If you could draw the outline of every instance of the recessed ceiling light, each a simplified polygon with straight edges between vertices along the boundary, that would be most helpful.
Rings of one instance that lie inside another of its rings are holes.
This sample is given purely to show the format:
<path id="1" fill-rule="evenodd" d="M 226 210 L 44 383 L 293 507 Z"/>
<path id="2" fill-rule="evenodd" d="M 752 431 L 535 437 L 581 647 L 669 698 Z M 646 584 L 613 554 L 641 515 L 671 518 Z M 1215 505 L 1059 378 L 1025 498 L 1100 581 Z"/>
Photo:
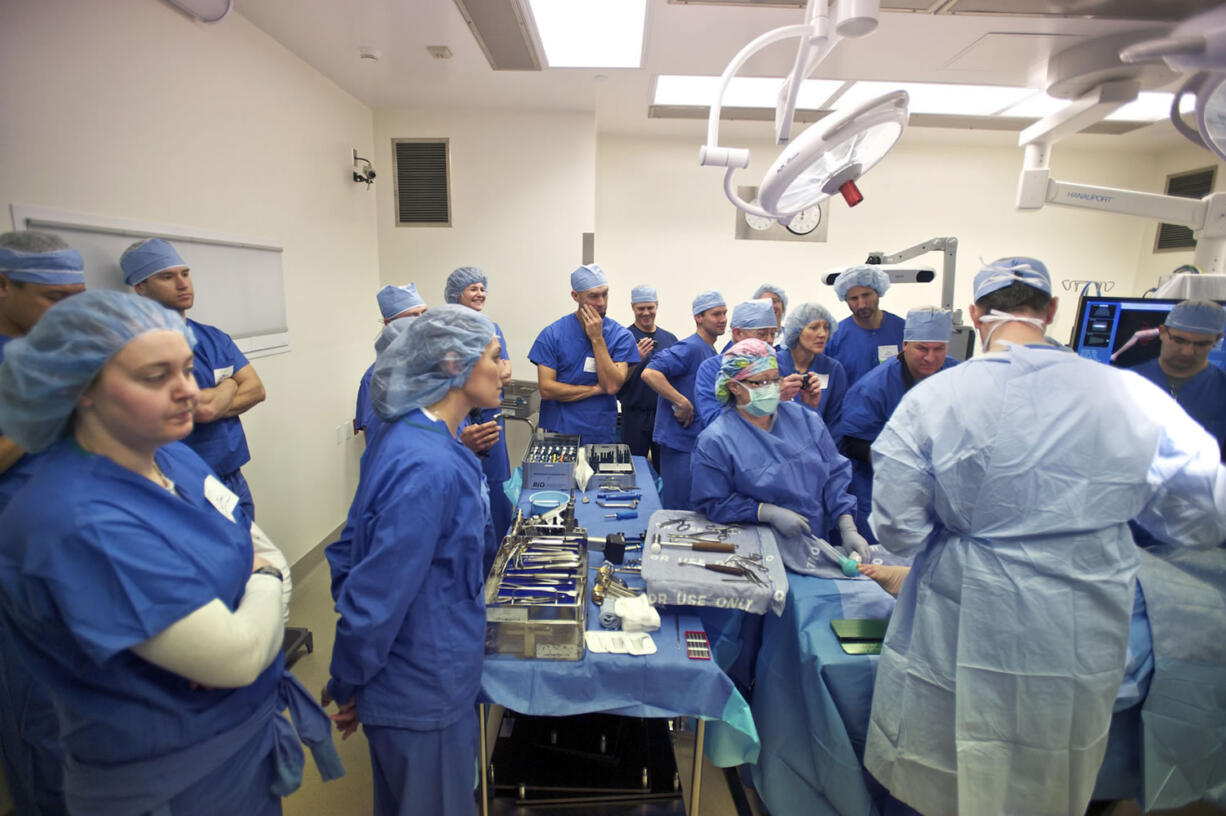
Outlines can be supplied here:
<path id="1" fill-rule="evenodd" d="M 719 88 L 720 78 L 711 76 L 662 75 L 657 78 L 653 105 L 710 107 Z M 776 108 L 778 92 L 783 82 L 783 78 L 755 77 L 733 77 L 723 99 L 723 107 L 760 108 Z M 844 83 L 832 80 L 806 80 L 802 85 L 798 96 L 797 109 L 820 110 L 826 102 Z"/>
<path id="2" fill-rule="evenodd" d="M 639 68 L 642 62 L 645 15 L 645 0 L 528 0 L 549 68 L 578 67 Z"/>
<path id="3" fill-rule="evenodd" d="M 453 54 L 450 48 L 444 45 L 435 45 L 426 47 L 427 52 L 435 59 L 448 59 L 452 58 Z"/>

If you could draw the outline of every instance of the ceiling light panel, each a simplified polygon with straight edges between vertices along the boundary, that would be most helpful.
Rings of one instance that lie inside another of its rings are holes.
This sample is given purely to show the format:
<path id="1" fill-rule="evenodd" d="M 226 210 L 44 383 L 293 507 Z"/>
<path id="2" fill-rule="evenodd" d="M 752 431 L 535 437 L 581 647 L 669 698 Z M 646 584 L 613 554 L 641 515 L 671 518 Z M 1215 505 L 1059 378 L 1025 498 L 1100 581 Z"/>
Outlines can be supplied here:
<path id="1" fill-rule="evenodd" d="M 710 107 L 719 88 L 720 78 L 713 76 L 662 75 L 657 78 L 653 105 Z M 733 77 L 723 98 L 723 106 L 731 108 L 775 108 L 783 78 Z M 807 80 L 802 84 L 798 97 L 797 109 L 821 110 L 826 102 L 844 83 L 840 81 L 824 80 Z"/>
<path id="2" fill-rule="evenodd" d="M 855 82 L 837 101 L 835 110 L 845 110 L 895 90 L 906 90 L 910 98 L 908 109 L 913 114 L 933 114 L 971 116 L 987 116 L 995 114 L 1034 93 L 1033 89 L 1021 87 L 928 83 L 866 82 Z"/>
<path id="3" fill-rule="evenodd" d="M 527 0 L 550 68 L 576 67 L 597 68 L 639 68 L 642 63 L 646 0 Z"/>

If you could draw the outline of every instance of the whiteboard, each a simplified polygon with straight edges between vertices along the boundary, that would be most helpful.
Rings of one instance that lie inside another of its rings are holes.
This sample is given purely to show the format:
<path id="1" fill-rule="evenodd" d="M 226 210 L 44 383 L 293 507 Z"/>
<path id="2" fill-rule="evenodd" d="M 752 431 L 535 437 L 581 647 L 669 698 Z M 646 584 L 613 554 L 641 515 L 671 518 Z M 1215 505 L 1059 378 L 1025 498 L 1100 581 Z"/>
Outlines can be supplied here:
<path id="1" fill-rule="evenodd" d="M 11 207 L 14 229 L 32 229 L 56 233 L 84 257 L 86 288 L 132 291 L 124 282 L 118 259 L 131 243 L 150 236 L 170 240 L 191 270 L 196 300 L 187 315 L 198 322 L 213 325 L 230 335 L 247 357 L 260 357 L 290 351 L 290 344 L 282 246 L 276 241 L 217 233 L 172 225 L 115 218 L 14 203 Z"/>

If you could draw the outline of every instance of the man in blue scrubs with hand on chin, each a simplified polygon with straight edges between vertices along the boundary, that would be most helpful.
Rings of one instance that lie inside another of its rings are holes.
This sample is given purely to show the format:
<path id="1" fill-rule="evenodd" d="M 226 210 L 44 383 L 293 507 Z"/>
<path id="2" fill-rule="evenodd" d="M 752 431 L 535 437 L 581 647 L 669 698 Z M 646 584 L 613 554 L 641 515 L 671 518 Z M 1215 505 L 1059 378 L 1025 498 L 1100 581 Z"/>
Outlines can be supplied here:
<path id="1" fill-rule="evenodd" d="M 1226 444 L 1226 372 L 1208 362 L 1209 353 L 1221 342 L 1226 324 L 1226 312 L 1221 305 L 1209 300 L 1185 300 L 1174 307 L 1159 330 L 1161 349 L 1158 357 L 1132 369 L 1172 395 L 1184 410 L 1216 438 L 1220 447 Z"/>
<path id="2" fill-rule="evenodd" d="M 548 431 L 580 436 L 582 443 L 617 443 L 617 409 L 616 394 L 627 379 L 629 365 L 639 361 L 639 353 L 632 334 L 606 316 L 609 289 L 604 271 L 596 263 L 577 267 L 570 277 L 572 298 L 578 305 L 577 311 L 560 318 L 542 330 L 529 351 L 529 360 L 537 366 L 541 402 L 539 427 Z"/>
<path id="3" fill-rule="evenodd" d="M 171 244 L 157 237 L 135 242 L 125 250 L 120 259 L 125 281 L 140 295 L 182 315 L 196 336 L 194 375 L 200 388 L 194 414 L 195 429 L 183 440 L 209 465 L 226 487 L 239 496 L 240 505 L 251 520 L 255 518 L 253 501 L 250 490 L 240 468 L 251 459 L 239 415 L 265 399 L 265 389 L 255 369 L 226 332 L 186 318 L 186 312 L 194 305 L 194 290 L 189 268 Z"/>
<path id="4" fill-rule="evenodd" d="M 839 274 L 833 285 L 839 299 L 846 302 L 851 312 L 851 321 L 842 321 L 837 332 L 831 337 L 825 353 L 842 363 L 848 375 L 849 387 L 877 365 L 897 355 L 903 342 L 904 318 L 882 310 L 879 305 L 879 300 L 889 288 L 889 275 L 874 265 L 858 265 L 849 267 Z"/>
<path id="5" fill-rule="evenodd" d="M 659 395 L 652 438 L 661 448 L 662 505 L 666 509 L 690 509 L 690 454 L 703 424 L 696 418 L 695 398 L 695 377 L 702 362 L 717 355 L 713 345 L 727 326 L 727 309 L 723 296 L 713 290 L 698 295 L 692 302 L 692 312 L 696 325 L 696 332 L 655 357 L 642 374 L 643 381 Z"/>

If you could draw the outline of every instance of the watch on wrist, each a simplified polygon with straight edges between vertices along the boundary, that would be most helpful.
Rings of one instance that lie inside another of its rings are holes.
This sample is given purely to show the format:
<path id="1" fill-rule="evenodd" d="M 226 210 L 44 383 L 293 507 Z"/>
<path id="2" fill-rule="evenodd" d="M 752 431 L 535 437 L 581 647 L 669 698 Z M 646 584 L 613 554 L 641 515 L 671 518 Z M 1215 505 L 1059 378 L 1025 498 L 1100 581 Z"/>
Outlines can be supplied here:
<path id="1" fill-rule="evenodd" d="M 284 577 L 280 570 L 270 565 L 265 565 L 254 570 L 252 574 L 259 575 L 268 575 L 274 577 L 280 581 L 284 581 Z"/>

